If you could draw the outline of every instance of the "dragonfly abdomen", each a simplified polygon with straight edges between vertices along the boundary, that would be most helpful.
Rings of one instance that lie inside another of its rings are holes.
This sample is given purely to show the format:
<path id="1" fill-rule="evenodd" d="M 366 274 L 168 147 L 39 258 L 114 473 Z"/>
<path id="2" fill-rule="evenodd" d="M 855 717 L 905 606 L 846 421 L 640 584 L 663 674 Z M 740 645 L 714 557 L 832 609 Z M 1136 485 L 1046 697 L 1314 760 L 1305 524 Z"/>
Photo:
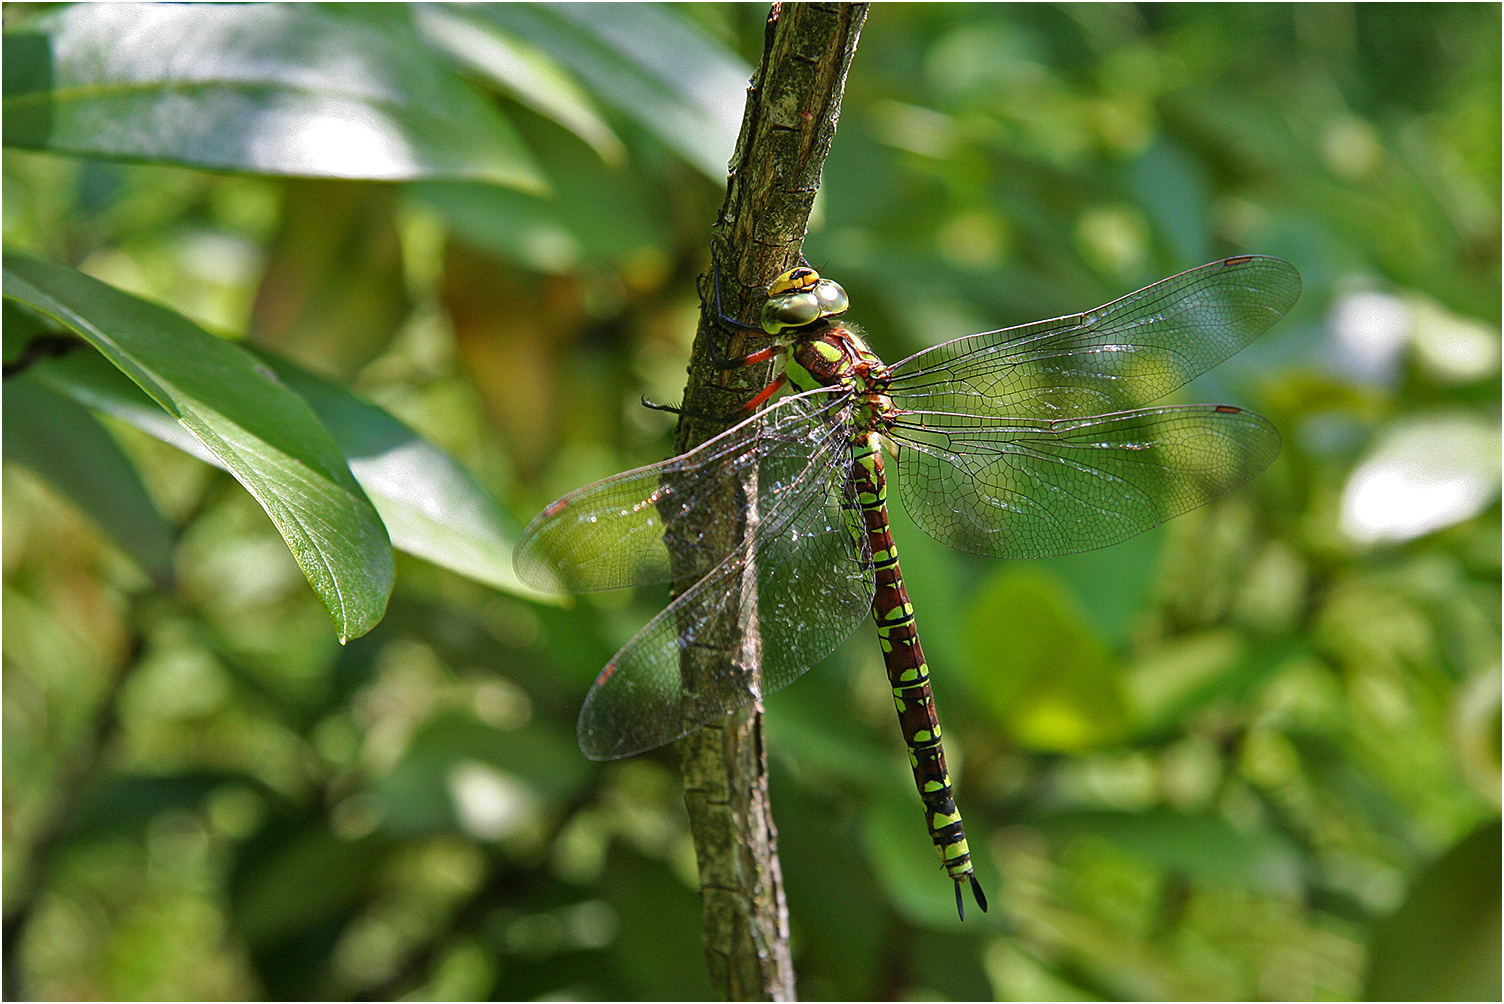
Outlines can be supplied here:
<path id="1" fill-rule="evenodd" d="M 918 635 L 913 608 L 903 582 L 886 506 L 886 487 L 881 450 L 876 432 L 867 432 L 853 440 L 854 480 L 871 548 L 875 586 L 873 611 L 892 691 L 917 788 L 925 808 L 928 827 L 942 863 L 956 884 L 957 909 L 964 921 L 961 885 L 969 881 L 976 901 L 984 913 L 988 907 L 974 871 L 961 817 L 955 803 L 925 659 Z"/>

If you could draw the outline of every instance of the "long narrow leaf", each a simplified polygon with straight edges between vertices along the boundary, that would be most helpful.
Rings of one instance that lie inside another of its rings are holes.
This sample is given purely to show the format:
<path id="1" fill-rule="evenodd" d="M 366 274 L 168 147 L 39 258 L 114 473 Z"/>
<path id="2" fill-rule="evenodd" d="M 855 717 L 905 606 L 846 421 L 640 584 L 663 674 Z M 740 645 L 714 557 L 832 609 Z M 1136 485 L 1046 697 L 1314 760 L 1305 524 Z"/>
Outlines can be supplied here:
<path id="1" fill-rule="evenodd" d="M 147 393 L 250 491 L 270 516 L 334 620 L 342 640 L 364 634 L 381 619 L 393 581 L 393 558 L 387 532 L 328 432 L 305 403 L 267 368 L 236 346 L 212 336 L 173 311 L 128 295 L 77 271 L 17 255 L 4 256 L 4 294 L 48 316 L 85 338 Z"/>
<path id="2" fill-rule="evenodd" d="M 414 16 L 418 28 L 429 43 L 444 51 L 475 74 L 565 128 L 592 147 L 604 162 L 618 167 L 626 157 L 622 142 L 600 115 L 593 100 L 572 74 L 554 59 L 517 34 L 506 31 L 483 16 L 483 12 L 468 5 L 428 3 L 414 6 Z"/>
<path id="3" fill-rule="evenodd" d="M 397 548 L 504 591 L 535 598 L 544 596 L 517 580 L 511 555 L 518 531 L 500 511 L 491 495 L 451 456 L 381 408 L 360 399 L 342 387 L 259 349 L 257 353 L 291 389 L 302 395 L 330 431 L 348 461 L 350 468 L 377 508 Z"/>
<path id="4" fill-rule="evenodd" d="M 537 192 L 547 188 L 523 144 L 499 110 L 448 69 L 419 39 L 405 10 L 369 4 L 343 8 L 296 4 L 75 4 L 48 12 L 5 35 L 4 144 L 88 156 L 171 162 L 258 173 L 391 180 L 437 178 L 482 181 Z"/>
<path id="5" fill-rule="evenodd" d="M 638 124 L 714 181 L 723 182 L 736 139 L 751 68 L 668 5 L 634 4 L 488 4 L 474 8 L 473 18 L 484 18 L 550 54 L 589 85 L 592 94 Z"/>
<path id="6" fill-rule="evenodd" d="M 291 389 L 301 395 L 324 423 L 383 520 L 395 548 L 504 591 L 536 600 L 544 597 L 517 581 L 510 556 L 518 530 L 497 506 L 492 496 L 454 459 L 382 409 L 356 397 L 348 391 L 263 350 L 252 349 Z M 108 414 L 220 467 L 221 463 L 127 378 L 95 352 L 79 352 L 62 359 L 44 361 L 33 368 L 35 378 L 89 408 Z"/>

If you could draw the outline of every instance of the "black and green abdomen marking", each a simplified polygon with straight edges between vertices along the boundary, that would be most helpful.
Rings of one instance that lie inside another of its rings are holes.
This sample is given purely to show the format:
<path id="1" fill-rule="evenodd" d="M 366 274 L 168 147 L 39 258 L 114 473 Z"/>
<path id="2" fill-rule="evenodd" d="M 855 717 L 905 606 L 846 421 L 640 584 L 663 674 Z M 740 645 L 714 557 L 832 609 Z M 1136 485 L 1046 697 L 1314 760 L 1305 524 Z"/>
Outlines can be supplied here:
<path id="1" fill-rule="evenodd" d="M 895 702 L 916 783 L 925 808 L 927 824 L 944 867 L 956 884 L 957 909 L 964 920 L 962 883 L 969 882 L 977 905 L 986 913 L 987 901 L 974 872 L 960 814 L 955 804 L 924 654 L 919 640 L 913 608 L 902 579 L 896 548 L 890 531 L 882 453 L 876 433 L 866 432 L 853 439 L 853 474 L 871 548 L 876 590 L 872 609 Z"/>

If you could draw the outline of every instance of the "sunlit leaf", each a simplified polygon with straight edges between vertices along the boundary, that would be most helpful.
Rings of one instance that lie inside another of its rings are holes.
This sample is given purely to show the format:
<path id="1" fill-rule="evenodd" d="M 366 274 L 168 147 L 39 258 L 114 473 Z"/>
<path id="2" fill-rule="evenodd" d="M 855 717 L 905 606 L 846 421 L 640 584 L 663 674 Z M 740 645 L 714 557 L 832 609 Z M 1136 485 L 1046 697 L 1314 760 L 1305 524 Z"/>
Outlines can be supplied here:
<path id="1" fill-rule="evenodd" d="M 1348 536 L 1362 543 L 1405 541 L 1477 516 L 1498 497 L 1500 486 L 1500 437 L 1497 421 L 1460 413 L 1439 412 L 1412 418 L 1386 430 L 1371 454 L 1351 472 L 1342 496 L 1341 527 Z"/>
<path id="2" fill-rule="evenodd" d="M 972 690 L 1018 743 L 1028 748 L 1053 751 L 1083 751 L 1120 737 L 1127 725 L 1127 710 L 1118 681 L 1119 667 L 1099 635 L 1055 577 L 1037 568 L 1014 567 L 1000 568 L 967 617 L 966 635 L 970 658 L 962 665 L 971 675 Z"/>
<path id="3" fill-rule="evenodd" d="M 518 35 L 504 30 L 472 5 L 423 4 L 414 8 L 416 24 L 427 40 L 522 103 L 564 127 L 591 146 L 603 160 L 615 166 L 626 156 L 622 142 L 600 116 L 593 100 L 570 73 L 555 60 Z"/>
<path id="4" fill-rule="evenodd" d="M 52 10 L 5 35 L 4 144 L 86 156 L 170 162 L 257 173 L 393 180 L 424 178 L 469 179 L 537 191 L 546 187 L 528 154 L 501 113 L 435 59 L 398 8 L 382 13 L 380 4 L 346 8 L 283 4 L 81 4 Z"/>
<path id="5" fill-rule="evenodd" d="M 387 533 L 329 434 L 303 400 L 284 386 L 270 370 L 234 345 L 214 337 L 172 311 L 124 293 L 83 274 L 24 256 L 5 256 L 4 293 L 83 336 L 194 436 L 263 505 L 333 618 L 342 640 L 361 635 L 381 619 L 393 581 L 393 559 Z"/>
<path id="6" fill-rule="evenodd" d="M 538 600 L 538 594 L 517 581 L 510 556 L 517 530 L 492 497 L 456 460 L 383 410 L 352 395 L 349 391 L 267 352 L 253 350 L 284 383 L 307 401 L 345 456 L 352 473 L 380 515 L 395 548 L 497 588 Z M 81 352 L 37 365 L 37 378 L 90 408 L 109 414 L 219 467 L 223 464 L 125 377 L 96 354 Z"/>
<path id="7" fill-rule="evenodd" d="M 751 68 L 669 7 L 649 4 L 490 4 L 476 12 L 549 53 L 590 85 L 593 94 L 626 115 L 718 184 L 724 181 L 739 126 Z"/>

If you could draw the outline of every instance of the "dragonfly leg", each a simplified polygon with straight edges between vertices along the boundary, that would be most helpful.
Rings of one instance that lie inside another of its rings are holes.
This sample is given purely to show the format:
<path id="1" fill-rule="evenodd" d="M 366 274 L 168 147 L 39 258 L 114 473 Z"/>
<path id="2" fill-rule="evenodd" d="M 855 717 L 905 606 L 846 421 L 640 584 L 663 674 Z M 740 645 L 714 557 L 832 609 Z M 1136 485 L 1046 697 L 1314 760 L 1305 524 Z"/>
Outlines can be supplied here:
<path id="1" fill-rule="evenodd" d="M 769 361 L 785 350 L 785 346 L 779 342 L 743 356 L 725 356 L 713 338 L 710 347 L 713 366 L 719 370 L 724 371 Z M 728 315 L 723 309 L 718 263 L 712 263 L 712 275 L 716 304 L 716 319 L 723 327 L 744 332 L 751 336 L 765 338 L 775 337 L 758 325 L 742 322 Z"/>
<path id="2" fill-rule="evenodd" d="M 689 418 L 718 423 L 732 424 L 740 419 L 737 412 L 719 416 L 686 409 L 679 405 L 662 404 L 653 402 L 642 396 L 641 403 L 646 408 Z"/>
<path id="3" fill-rule="evenodd" d="M 717 320 L 724 326 L 730 329 L 744 331 L 768 338 L 768 334 L 760 325 L 743 322 L 730 316 L 724 311 L 719 276 L 719 262 L 712 261 L 712 276 Z"/>
<path id="4" fill-rule="evenodd" d="M 781 374 L 757 394 L 737 409 L 733 414 L 745 417 L 750 415 L 765 403 L 787 382 L 786 374 Z"/>
<path id="5" fill-rule="evenodd" d="M 786 381 L 786 377 L 780 375 L 751 399 L 728 414 L 722 415 L 714 415 L 685 409 L 680 405 L 670 405 L 651 402 L 645 396 L 641 398 L 642 405 L 647 408 L 696 419 L 727 424 L 735 424 L 747 418 L 778 391 Z"/>
<path id="6" fill-rule="evenodd" d="M 711 352 L 712 362 L 716 369 L 724 371 L 745 367 L 772 360 L 785 351 L 786 347 L 781 342 L 739 357 L 730 357 L 722 355 L 712 339 Z M 765 337 L 769 337 L 765 332 L 761 332 Z"/>

